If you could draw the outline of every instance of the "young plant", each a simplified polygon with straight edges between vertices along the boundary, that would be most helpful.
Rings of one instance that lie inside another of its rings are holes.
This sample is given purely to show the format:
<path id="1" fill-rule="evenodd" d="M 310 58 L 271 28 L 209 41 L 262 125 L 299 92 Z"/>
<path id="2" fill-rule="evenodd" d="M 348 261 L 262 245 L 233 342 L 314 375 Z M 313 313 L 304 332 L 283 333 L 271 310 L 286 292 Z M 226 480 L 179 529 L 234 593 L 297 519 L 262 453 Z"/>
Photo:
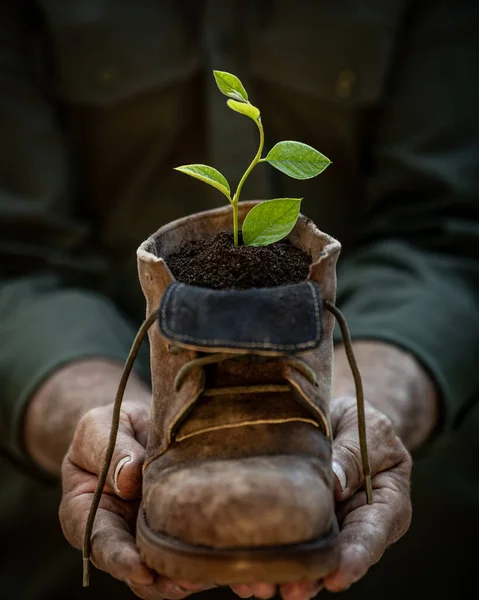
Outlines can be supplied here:
<path id="1" fill-rule="evenodd" d="M 228 97 L 227 104 L 231 109 L 253 120 L 259 131 L 259 148 L 251 163 L 241 178 L 236 190 L 232 196 L 228 181 L 220 172 L 213 167 L 201 164 L 193 164 L 176 167 L 177 170 L 196 178 L 216 188 L 227 197 L 233 208 L 234 245 L 238 245 L 238 204 L 242 188 L 246 180 L 256 165 L 261 162 L 266 162 L 287 175 L 296 179 L 310 179 L 320 174 L 330 163 L 329 159 L 315 149 L 304 143 L 292 141 L 280 141 L 263 157 L 264 133 L 259 109 L 249 102 L 248 95 L 240 80 L 233 74 L 215 70 L 213 73 L 218 87 L 223 94 Z M 290 233 L 298 219 L 302 198 L 280 198 L 262 202 L 257 205 L 247 214 L 242 227 L 243 243 L 248 246 L 265 246 L 280 240 Z"/>

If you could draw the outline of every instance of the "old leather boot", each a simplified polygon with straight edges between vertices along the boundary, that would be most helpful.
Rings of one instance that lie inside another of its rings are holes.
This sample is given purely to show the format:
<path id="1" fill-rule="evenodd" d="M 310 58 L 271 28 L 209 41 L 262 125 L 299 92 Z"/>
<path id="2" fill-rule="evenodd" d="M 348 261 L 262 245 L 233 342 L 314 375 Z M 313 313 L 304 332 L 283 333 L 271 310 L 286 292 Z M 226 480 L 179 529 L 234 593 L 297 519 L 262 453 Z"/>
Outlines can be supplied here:
<path id="1" fill-rule="evenodd" d="M 147 302 L 147 315 L 158 314 L 158 319 L 149 330 L 153 395 L 149 440 L 144 470 L 143 499 L 137 525 L 137 543 L 145 562 L 159 573 L 177 579 L 208 581 L 224 584 L 264 581 L 278 583 L 303 579 L 317 579 L 334 570 L 338 560 L 337 527 L 334 510 L 329 413 L 334 316 L 323 308 L 324 300 L 334 304 L 336 283 L 335 267 L 341 244 L 317 229 L 312 222 L 302 216 L 290 237 L 292 243 L 311 255 L 310 279 L 301 284 L 243 291 L 218 291 L 175 283 L 164 259 L 187 241 L 209 237 L 230 227 L 230 207 L 191 216 L 163 227 L 139 247 L 138 256 L 140 280 Z M 241 203 L 240 218 L 241 222 L 253 203 Z"/>
<path id="2" fill-rule="evenodd" d="M 329 412 L 334 318 L 338 319 L 356 387 L 361 458 L 368 504 L 373 500 L 366 437 L 363 390 L 346 322 L 334 303 L 336 288 L 335 267 L 341 244 L 318 230 L 311 221 L 301 216 L 289 237 L 292 243 L 312 256 L 308 279 L 298 285 L 240 291 L 218 291 L 176 283 L 164 260 L 186 242 L 210 237 L 230 227 L 230 207 L 194 215 L 164 226 L 138 248 L 139 277 L 147 302 L 147 317 L 137 335 L 124 368 L 115 400 L 110 438 L 85 529 L 83 549 L 84 585 L 88 585 L 92 530 L 115 448 L 124 391 L 138 350 L 147 332 L 150 338 L 153 396 L 147 455 L 144 467 L 143 500 L 138 514 L 137 543 L 146 563 L 163 575 L 175 579 L 232 584 L 259 581 L 275 583 L 320 578 L 335 569 L 338 561 L 337 526 L 334 511 Z M 240 203 L 240 225 L 254 203 Z"/>

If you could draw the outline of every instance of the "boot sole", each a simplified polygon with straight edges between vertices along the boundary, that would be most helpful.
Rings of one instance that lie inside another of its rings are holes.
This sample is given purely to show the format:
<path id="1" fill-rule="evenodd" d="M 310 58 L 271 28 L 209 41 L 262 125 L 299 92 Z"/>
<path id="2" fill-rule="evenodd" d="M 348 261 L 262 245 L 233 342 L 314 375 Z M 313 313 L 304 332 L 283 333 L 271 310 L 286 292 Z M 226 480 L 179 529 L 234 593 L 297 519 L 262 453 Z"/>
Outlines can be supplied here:
<path id="1" fill-rule="evenodd" d="M 224 585 L 261 582 L 278 584 L 303 580 L 318 580 L 335 570 L 339 563 L 338 525 L 335 517 L 332 527 L 326 534 L 311 542 L 283 546 L 243 549 L 218 549 L 188 544 L 174 538 L 155 532 L 149 527 L 144 510 L 141 506 L 137 523 L 137 544 L 144 562 L 158 573 L 171 579 L 195 582 L 213 582 L 218 585 Z"/>

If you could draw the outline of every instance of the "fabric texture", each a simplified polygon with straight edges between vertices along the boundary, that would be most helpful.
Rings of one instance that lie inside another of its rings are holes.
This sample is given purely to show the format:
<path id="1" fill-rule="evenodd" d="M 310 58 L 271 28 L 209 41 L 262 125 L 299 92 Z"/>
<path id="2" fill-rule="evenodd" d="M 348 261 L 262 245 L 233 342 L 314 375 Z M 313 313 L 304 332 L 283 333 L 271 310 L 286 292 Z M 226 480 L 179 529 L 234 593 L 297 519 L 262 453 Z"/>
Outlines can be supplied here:
<path id="1" fill-rule="evenodd" d="M 430 484 L 419 522 L 433 515 L 446 522 L 435 500 L 454 496 L 457 509 L 450 524 L 467 515 L 459 530 L 478 533 L 472 499 L 477 507 L 477 466 L 470 463 L 476 437 L 470 433 L 465 445 L 449 438 L 462 435 L 479 394 L 479 181 L 478 177 L 479 103 L 479 3 L 475 0 L 289 2 L 211 1 L 192 3 L 141 0 L 105 1 L 4 0 L 0 5 L 0 401 L 2 439 L 7 451 L 28 463 L 21 440 L 22 417 L 30 393 L 65 361 L 93 355 L 124 357 L 145 311 L 135 260 L 136 246 L 160 225 L 202 209 L 223 205 L 224 198 L 215 190 L 172 170 L 174 166 L 198 162 L 210 163 L 226 175 L 233 189 L 256 151 L 256 133 L 248 120 L 227 110 L 210 74 L 214 67 L 237 73 L 262 113 L 267 150 L 280 140 L 296 139 L 316 147 L 334 162 L 317 180 L 295 181 L 261 164 L 243 189 L 243 198 L 303 196 L 302 211 L 343 244 L 343 253 L 338 264 L 338 305 L 345 313 L 354 339 L 378 339 L 397 344 L 413 353 L 432 374 L 443 403 L 443 428 L 438 434 L 451 448 L 437 456 L 439 476 L 423 480 Z M 39 523 L 31 501 L 43 489 L 1 460 L 1 529 L 5 534 L 1 589 L 13 600 L 74 598 L 73 574 L 82 567 L 75 552 L 59 548 L 60 539 L 55 506 L 45 515 L 42 549 L 51 544 L 70 569 L 64 579 L 58 576 L 59 562 L 22 543 L 15 551 L 12 540 L 31 538 Z M 405 571 L 419 569 L 428 555 L 431 577 L 416 572 L 416 579 L 444 591 L 444 578 L 434 577 L 442 569 L 449 573 L 461 552 L 439 554 L 430 550 L 413 563 L 414 551 Z M 394 586 L 383 587 L 379 596 L 412 592 L 398 560 Z M 415 540 L 420 548 L 431 535 L 417 526 Z"/>

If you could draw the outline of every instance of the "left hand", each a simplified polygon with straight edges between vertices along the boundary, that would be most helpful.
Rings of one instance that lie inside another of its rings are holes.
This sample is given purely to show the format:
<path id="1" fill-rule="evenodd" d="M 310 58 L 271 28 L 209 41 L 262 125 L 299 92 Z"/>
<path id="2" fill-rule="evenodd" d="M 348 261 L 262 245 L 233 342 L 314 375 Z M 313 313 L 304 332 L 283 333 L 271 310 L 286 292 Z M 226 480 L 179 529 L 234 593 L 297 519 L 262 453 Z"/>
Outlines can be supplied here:
<path id="1" fill-rule="evenodd" d="M 373 504 L 368 506 L 363 488 L 364 480 L 362 472 L 357 422 L 356 399 L 351 397 L 341 397 L 331 402 L 331 418 L 333 430 L 333 469 L 336 475 L 335 496 L 338 520 L 341 528 L 339 542 L 341 551 L 339 568 L 320 582 L 305 582 L 282 584 L 279 589 L 283 600 L 311 600 L 323 587 L 332 592 L 342 591 L 363 577 L 371 566 L 379 560 L 389 545 L 397 541 L 409 528 L 412 510 L 410 496 L 410 482 L 412 462 L 409 454 L 395 432 L 391 422 L 383 413 L 366 403 L 366 427 L 373 488 Z M 233 591 L 241 598 L 255 597 L 263 599 L 273 598 L 277 590 L 274 584 L 256 583 L 257 584 L 232 586 Z"/>

